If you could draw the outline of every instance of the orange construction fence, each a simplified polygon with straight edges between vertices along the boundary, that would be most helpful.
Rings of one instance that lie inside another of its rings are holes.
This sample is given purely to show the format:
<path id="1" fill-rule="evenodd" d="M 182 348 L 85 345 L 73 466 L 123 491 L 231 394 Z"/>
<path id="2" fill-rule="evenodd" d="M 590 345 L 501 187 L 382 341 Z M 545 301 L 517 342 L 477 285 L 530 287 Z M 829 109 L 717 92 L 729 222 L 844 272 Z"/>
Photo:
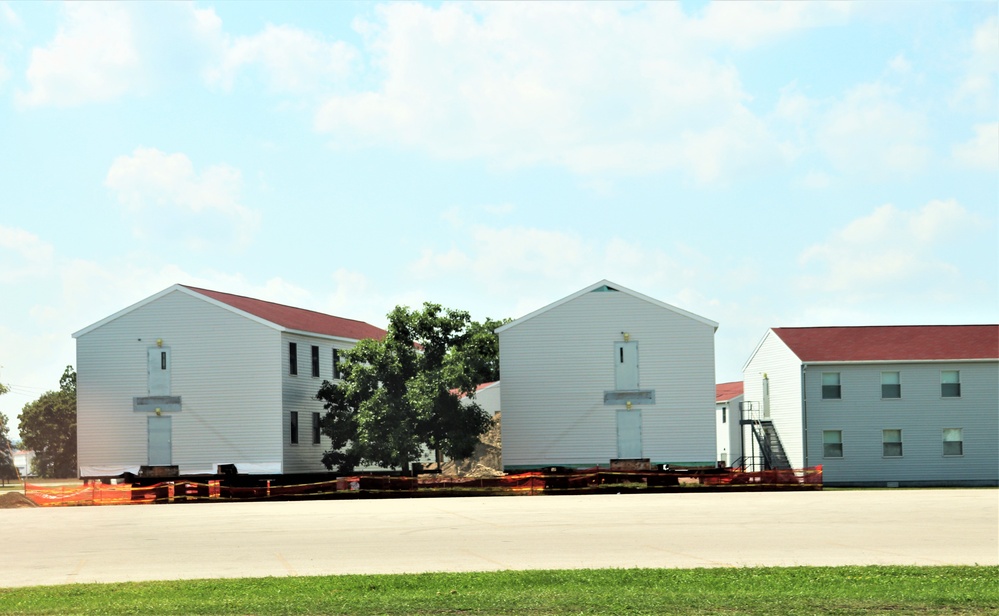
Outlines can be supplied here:
<path id="1" fill-rule="evenodd" d="M 372 496 L 519 495 L 575 492 L 590 493 L 627 488 L 636 490 L 709 489 L 778 489 L 783 488 L 822 489 L 822 466 L 804 469 L 759 471 L 752 472 L 735 469 L 669 472 L 610 471 L 598 468 L 553 473 L 531 472 L 485 478 L 422 476 L 418 478 L 377 475 L 348 476 L 329 481 L 294 485 L 271 485 L 271 481 L 263 480 L 256 486 L 230 486 L 217 479 L 164 481 L 150 486 L 94 482 L 79 486 L 55 486 L 25 485 L 25 496 L 40 506 L 93 505 L 114 505 L 227 500 L 251 500 Z"/>

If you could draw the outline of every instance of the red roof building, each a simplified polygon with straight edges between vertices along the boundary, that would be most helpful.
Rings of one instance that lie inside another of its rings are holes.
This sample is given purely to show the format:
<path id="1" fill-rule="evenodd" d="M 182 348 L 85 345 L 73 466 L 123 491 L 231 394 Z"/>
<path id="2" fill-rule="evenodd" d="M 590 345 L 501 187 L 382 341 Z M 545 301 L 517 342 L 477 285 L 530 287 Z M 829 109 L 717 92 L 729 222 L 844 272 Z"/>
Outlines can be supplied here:
<path id="1" fill-rule="evenodd" d="M 716 384 L 716 403 L 726 402 L 735 398 L 743 394 L 744 389 L 744 385 L 742 381 L 735 382 Z"/>
<path id="2" fill-rule="evenodd" d="M 822 466 L 825 485 L 860 486 L 999 486 L 999 324 L 976 325 L 926 325 L 771 328 L 754 351 L 744 367 L 744 414 L 749 413 L 753 440 L 747 436 L 746 441 L 786 459 L 793 468 Z"/>
<path id="3" fill-rule="evenodd" d="M 386 331 L 362 321 L 348 319 L 314 311 L 227 293 L 182 285 L 192 291 L 228 305 L 233 308 L 265 320 L 290 330 L 357 340 L 372 338 L 381 340 L 386 335 Z"/>
<path id="4" fill-rule="evenodd" d="M 942 360 L 999 359 L 999 325 L 934 325 L 930 326 L 882 326 L 773 328 L 773 332 L 804 362 L 930 361 Z"/>

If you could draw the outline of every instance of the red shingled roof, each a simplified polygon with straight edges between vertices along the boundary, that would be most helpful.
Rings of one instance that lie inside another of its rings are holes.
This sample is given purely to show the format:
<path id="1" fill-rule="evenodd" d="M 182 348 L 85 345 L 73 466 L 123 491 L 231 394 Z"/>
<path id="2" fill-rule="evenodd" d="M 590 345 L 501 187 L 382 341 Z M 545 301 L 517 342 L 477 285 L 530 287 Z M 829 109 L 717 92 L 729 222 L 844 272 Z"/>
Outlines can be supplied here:
<path id="1" fill-rule="evenodd" d="M 370 338 L 381 339 L 387 334 L 382 329 L 361 321 L 347 319 L 313 311 L 231 294 L 183 285 L 185 288 L 280 326 L 293 330 L 357 340 Z"/>
<path id="2" fill-rule="evenodd" d="M 744 384 L 741 380 L 737 382 L 732 382 L 716 384 L 716 402 L 722 402 L 730 400 L 744 393 Z"/>
<path id="3" fill-rule="evenodd" d="M 938 325 L 934 326 L 876 326 L 840 327 L 772 328 L 802 362 L 942 360 L 999 359 L 999 325 Z"/>

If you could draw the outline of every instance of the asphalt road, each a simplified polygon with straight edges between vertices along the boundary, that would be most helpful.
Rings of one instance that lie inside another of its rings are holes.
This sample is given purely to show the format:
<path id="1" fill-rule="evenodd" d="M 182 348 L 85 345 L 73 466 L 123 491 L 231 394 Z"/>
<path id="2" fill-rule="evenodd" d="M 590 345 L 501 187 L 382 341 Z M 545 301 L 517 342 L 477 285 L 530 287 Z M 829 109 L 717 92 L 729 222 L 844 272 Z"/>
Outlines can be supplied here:
<path id="1" fill-rule="evenodd" d="M 4 555 L 0 560 L 0 586 L 204 578 L 561 568 L 634 567 L 668 568 L 872 564 L 938 565 L 947 564 L 999 564 L 999 489 L 883 490 L 492 497 L 71 507 L 0 510 Z"/>

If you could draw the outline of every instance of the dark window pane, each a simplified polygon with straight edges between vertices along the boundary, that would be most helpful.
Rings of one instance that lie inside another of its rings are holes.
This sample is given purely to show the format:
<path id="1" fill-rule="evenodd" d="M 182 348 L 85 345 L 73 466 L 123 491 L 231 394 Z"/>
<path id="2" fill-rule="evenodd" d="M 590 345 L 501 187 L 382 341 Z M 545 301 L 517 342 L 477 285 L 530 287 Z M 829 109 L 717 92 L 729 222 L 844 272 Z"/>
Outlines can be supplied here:
<path id="1" fill-rule="evenodd" d="M 943 444 L 943 453 L 947 456 L 959 456 L 963 455 L 963 441 L 945 441 Z"/>
<path id="2" fill-rule="evenodd" d="M 298 444 L 298 412 L 292 411 L 290 414 L 290 440 L 292 444 Z"/>
<path id="3" fill-rule="evenodd" d="M 830 458 L 835 457 L 843 457 L 842 443 L 825 443 L 824 446 L 824 457 Z"/>
<path id="4" fill-rule="evenodd" d="M 902 457 L 902 443 L 883 443 L 883 457 Z"/>
<path id="5" fill-rule="evenodd" d="M 841 399 L 841 387 L 838 385 L 822 385 L 822 399 Z"/>
<path id="6" fill-rule="evenodd" d="M 289 370 L 291 375 L 298 375 L 297 358 L 297 344 L 292 341 L 289 345 Z"/>
<path id="7" fill-rule="evenodd" d="M 900 398 L 901 387 L 900 384 L 882 384 L 882 398 Z"/>
<path id="8" fill-rule="evenodd" d="M 319 377 L 319 347 L 313 345 L 311 348 L 311 352 L 312 374 L 313 377 Z"/>
<path id="9" fill-rule="evenodd" d="M 941 393 L 942 397 L 961 397 L 961 383 L 941 383 Z"/>
<path id="10" fill-rule="evenodd" d="M 312 412 L 312 444 L 320 444 L 320 413 L 316 412 Z"/>

